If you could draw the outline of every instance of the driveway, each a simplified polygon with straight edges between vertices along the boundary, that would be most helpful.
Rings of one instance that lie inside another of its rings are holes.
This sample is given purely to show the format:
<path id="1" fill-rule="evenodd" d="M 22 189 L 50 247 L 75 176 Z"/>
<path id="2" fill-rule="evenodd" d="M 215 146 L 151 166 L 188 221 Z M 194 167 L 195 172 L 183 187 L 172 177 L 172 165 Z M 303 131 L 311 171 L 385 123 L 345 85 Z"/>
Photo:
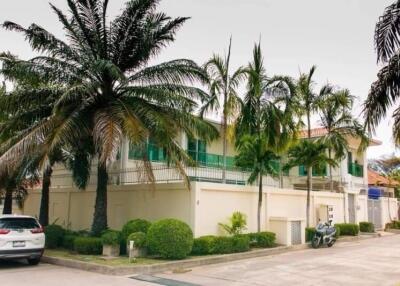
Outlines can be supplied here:
<path id="1" fill-rule="evenodd" d="M 191 286 L 198 285 L 216 285 L 220 286 L 229 285 L 239 286 L 250 285 L 384 285 L 400 285 L 400 234 L 381 238 L 364 240 L 359 242 L 346 242 L 340 243 L 331 248 L 324 248 L 316 250 L 310 249 L 272 256 L 245 260 L 196 268 L 189 272 L 181 274 L 164 273 L 151 276 L 121 277 L 109 276 L 45 264 L 34 267 L 15 262 L 11 263 L 0 262 L 0 270 L 1 284 L 15 286 L 52 285 L 72 286 L 81 285 L 111 286 L 160 285 Z M 143 281 L 154 281 L 152 283 Z"/>

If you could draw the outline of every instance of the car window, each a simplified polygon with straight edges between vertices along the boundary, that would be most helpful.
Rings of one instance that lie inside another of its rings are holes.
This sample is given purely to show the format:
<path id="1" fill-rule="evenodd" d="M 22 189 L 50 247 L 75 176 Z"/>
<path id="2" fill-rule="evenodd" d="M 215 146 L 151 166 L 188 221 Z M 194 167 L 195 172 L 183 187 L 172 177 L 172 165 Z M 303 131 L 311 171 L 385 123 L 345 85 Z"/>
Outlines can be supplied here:
<path id="1" fill-rule="evenodd" d="M 38 228 L 40 227 L 36 220 L 32 218 L 4 218 L 0 219 L 0 229 L 33 229 Z"/>

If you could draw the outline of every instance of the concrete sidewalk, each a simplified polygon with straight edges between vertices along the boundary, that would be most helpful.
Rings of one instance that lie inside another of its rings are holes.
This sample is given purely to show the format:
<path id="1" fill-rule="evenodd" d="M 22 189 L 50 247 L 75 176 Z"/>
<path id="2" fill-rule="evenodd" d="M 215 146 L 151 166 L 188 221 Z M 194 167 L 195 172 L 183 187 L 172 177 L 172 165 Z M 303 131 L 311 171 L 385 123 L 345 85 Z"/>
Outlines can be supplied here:
<path id="1" fill-rule="evenodd" d="M 213 285 L 217 286 L 232 285 L 240 286 L 249 285 L 355 285 L 400 285 L 400 235 L 390 235 L 384 237 L 352 242 L 346 242 L 340 243 L 331 248 L 309 249 L 273 256 L 258 258 L 196 268 L 190 272 L 182 274 L 174 274 L 170 273 L 156 276 L 189 282 L 201 285 Z"/>

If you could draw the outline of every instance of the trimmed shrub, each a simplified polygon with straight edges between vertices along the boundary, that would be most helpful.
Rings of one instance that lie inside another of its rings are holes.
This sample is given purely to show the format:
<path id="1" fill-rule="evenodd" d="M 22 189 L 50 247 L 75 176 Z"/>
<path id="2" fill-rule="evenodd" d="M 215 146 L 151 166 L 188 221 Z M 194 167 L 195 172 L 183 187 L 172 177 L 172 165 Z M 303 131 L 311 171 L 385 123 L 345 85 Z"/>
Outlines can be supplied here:
<path id="1" fill-rule="evenodd" d="M 359 226 L 356 224 L 346 223 L 343 223 L 339 224 L 335 224 L 335 227 L 339 228 L 339 234 L 337 235 L 344 235 L 357 236 L 359 232 Z"/>
<path id="2" fill-rule="evenodd" d="M 307 242 L 311 241 L 314 236 L 315 232 L 316 232 L 316 228 L 314 227 L 309 227 L 305 229 L 305 241 Z"/>
<path id="3" fill-rule="evenodd" d="M 237 235 L 232 237 L 231 236 L 232 242 L 232 252 L 236 253 L 237 252 L 245 252 L 249 250 L 250 248 L 250 239 L 248 235 Z"/>
<path id="4" fill-rule="evenodd" d="M 214 254 L 225 254 L 232 253 L 233 251 L 233 241 L 232 237 L 228 237 L 220 236 L 214 238 L 214 244 L 211 251 Z"/>
<path id="5" fill-rule="evenodd" d="M 101 237 L 102 245 L 109 245 L 116 246 L 120 244 L 120 239 L 121 241 L 120 234 L 120 233 L 116 231 L 105 231 Z"/>
<path id="6" fill-rule="evenodd" d="M 102 242 L 101 238 L 95 237 L 77 237 L 74 241 L 74 250 L 80 254 L 97 255 L 103 254 L 102 253 Z"/>
<path id="7" fill-rule="evenodd" d="M 216 236 L 210 236 L 212 235 L 208 236 L 204 236 L 197 238 L 195 238 L 193 244 L 192 251 L 191 253 L 195 255 L 204 255 L 211 254 L 213 250 L 215 244 L 215 240 Z"/>
<path id="8" fill-rule="evenodd" d="M 388 222 L 385 226 L 385 229 L 400 229 L 400 221 L 393 221 L 389 223 Z"/>
<path id="9" fill-rule="evenodd" d="M 46 226 L 45 229 L 45 235 L 46 239 L 45 244 L 47 248 L 53 249 L 61 246 L 63 241 L 63 237 L 65 233 L 65 231 L 61 226 L 54 224 Z"/>
<path id="10" fill-rule="evenodd" d="M 131 234 L 130 234 L 127 239 L 127 243 L 128 245 L 130 241 L 134 241 L 134 246 L 140 248 L 142 248 L 146 246 L 146 234 L 142 232 L 136 232 Z"/>
<path id="11" fill-rule="evenodd" d="M 359 226 L 361 232 L 373 233 L 374 231 L 374 224 L 370 222 L 361 222 L 360 221 Z"/>
<path id="12" fill-rule="evenodd" d="M 68 250 L 74 250 L 74 240 L 78 237 L 77 235 L 69 234 L 63 237 L 62 243 L 62 247 Z"/>
<path id="13" fill-rule="evenodd" d="M 152 224 L 148 221 L 143 219 L 135 219 L 129 221 L 123 226 L 122 231 L 122 238 L 126 240 L 129 235 L 136 232 L 142 232 L 146 234 L 151 225 Z"/>
<path id="14" fill-rule="evenodd" d="M 265 248 L 274 247 L 275 245 L 276 236 L 275 233 L 269 232 L 261 232 L 257 233 L 250 233 L 246 235 L 249 237 L 250 242 L 250 246 L 253 247 Z"/>
<path id="15" fill-rule="evenodd" d="M 191 252 L 193 244 L 193 235 L 192 231 L 189 226 L 185 223 L 181 221 L 174 219 L 164 219 L 159 221 L 152 224 L 149 229 L 147 235 L 147 244 L 151 252 L 152 253 L 157 254 L 164 258 L 175 259 L 183 259 Z"/>

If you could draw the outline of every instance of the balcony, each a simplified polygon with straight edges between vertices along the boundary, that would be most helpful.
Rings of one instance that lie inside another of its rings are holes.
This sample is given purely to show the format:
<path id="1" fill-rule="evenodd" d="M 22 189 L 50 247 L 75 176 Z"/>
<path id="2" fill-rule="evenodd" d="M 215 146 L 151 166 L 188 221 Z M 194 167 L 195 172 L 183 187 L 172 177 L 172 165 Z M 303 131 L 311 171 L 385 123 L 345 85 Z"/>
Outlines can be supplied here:
<path id="1" fill-rule="evenodd" d="M 363 165 L 360 165 L 356 163 L 349 163 L 348 168 L 348 173 L 356 177 L 363 177 Z"/>

